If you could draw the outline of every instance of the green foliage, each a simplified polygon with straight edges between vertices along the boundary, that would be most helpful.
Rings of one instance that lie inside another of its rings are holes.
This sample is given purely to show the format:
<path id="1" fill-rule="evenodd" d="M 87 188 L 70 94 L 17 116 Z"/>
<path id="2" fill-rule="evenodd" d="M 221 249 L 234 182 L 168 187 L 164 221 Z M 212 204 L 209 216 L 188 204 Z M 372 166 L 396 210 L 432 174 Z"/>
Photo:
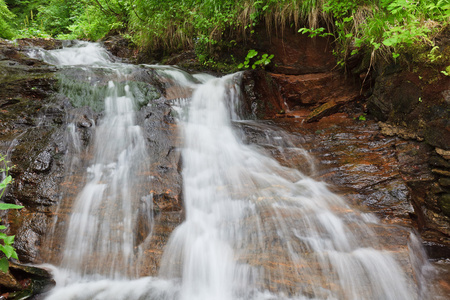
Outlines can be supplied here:
<path id="1" fill-rule="evenodd" d="M 334 52 L 338 60 L 338 65 L 344 66 L 349 56 L 362 52 L 371 54 L 371 65 L 381 58 L 388 60 L 405 60 L 404 56 L 420 43 L 426 45 L 430 55 L 425 54 L 424 59 L 437 63 L 442 61 L 433 41 L 435 33 L 449 25 L 450 15 L 450 0 L 249 0 L 238 1 L 233 0 L 48 0 L 0 0 L 0 35 L 4 37 L 55 37 L 69 39 L 81 39 L 98 40 L 111 32 L 125 34 L 142 50 L 158 50 L 162 55 L 186 49 L 194 49 L 200 62 L 204 65 L 213 64 L 217 60 L 214 54 L 219 50 L 223 51 L 238 46 L 229 42 L 238 40 L 240 45 L 253 35 L 256 26 L 265 25 L 269 32 L 275 32 L 282 35 L 287 25 L 304 34 L 314 37 L 334 36 Z M 264 66 L 272 58 L 268 55 L 254 58 L 258 63 L 256 67 Z M 254 67 L 248 60 L 249 67 Z"/>
<path id="2" fill-rule="evenodd" d="M 14 35 L 9 23 L 14 17 L 15 16 L 8 8 L 4 0 L 0 0 L 0 38 L 4 38 L 9 39 L 13 37 L 13 35 Z"/>
<path id="3" fill-rule="evenodd" d="M 0 250 L 6 257 L 0 258 L 0 271 L 4 272 L 4 273 L 8 272 L 8 265 L 9 267 L 8 259 L 10 258 L 19 259 L 16 252 L 12 245 L 14 242 L 14 236 L 9 236 L 2 232 L 0 232 L 0 240 L 4 243 L 0 245 Z M 0 173 L 4 173 L 6 175 L 4 179 L 0 182 L 0 200 L 6 188 L 12 181 L 12 177 L 8 174 L 9 168 L 6 161 L 4 156 L 0 155 L 0 164 L 4 165 L 0 169 Z M 17 209 L 23 208 L 23 206 L 12 204 L 4 203 L 0 203 L 0 210 Z M 7 227 L 3 225 L 0 225 L 0 230 L 5 230 Z"/>
<path id="4" fill-rule="evenodd" d="M 52 37 L 47 33 L 40 29 L 33 27 L 28 27 L 19 30 L 17 36 L 16 34 L 15 38 L 48 38 Z"/>
<path id="5" fill-rule="evenodd" d="M 114 17 L 110 15 L 106 15 L 100 10 L 94 6 L 88 6 L 86 10 L 80 15 L 75 20 L 71 25 L 67 26 L 67 29 L 63 33 L 59 33 L 56 37 L 60 39 L 86 39 L 95 41 L 103 38 L 106 34 L 112 30 L 123 29 L 124 25 L 122 22 L 118 22 Z"/>
<path id="6" fill-rule="evenodd" d="M 450 65 L 446 67 L 446 69 L 441 71 L 441 73 L 445 75 L 446 76 L 450 76 Z"/>
<path id="7" fill-rule="evenodd" d="M 189 48 L 194 48 L 201 61 L 205 61 L 209 60 L 209 56 L 216 47 L 221 47 L 225 36 L 229 34 L 229 29 L 237 27 L 239 22 L 236 20 L 237 12 L 237 7 L 235 1 L 228 0 L 216 1 L 212 0 L 200 1 L 183 1 L 169 0 L 165 1 L 147 0 L 136 0 L 131 7 L 129 18 L 129 28 L 133 33 L 134 41 L 143 48 L 154 49 L 162 49 L 168 52 Z"/>
<path id="8" fill-rule="evenodd" d="M 239 64 L 238 67 L 240 69 L 244 68 L 248 69 L 250 65 L 250 60 L 258 54 L 258 52 L 256 50 L 252 49 L 250 50 L 249 50 L 244 62 L 244 63 Z"/>
<path id="9" fill-rule="evenodd" d="M 273 54 L 269 56 L 269 54 L 264 54 L 260 56 L 258 56 L 258 52 L 256 50 L 252 49 L 250 50 L 249 50 L 244 62 L 238 65 L 238 68 L 241 69 L 245 68 L 246 69 L 250 68 L 251 61 L 253 60 L 254 61 L 252 65 L 251 66 L 252 69 L 256 69 L 258 67 L 263 68 L 269 64 L 274 56 Z"/>
<path id="10" fill-rule="evenodd" d="M 329 0 L 323 2 L 321 9 L 329 18 L 323 17 L 327 24 L 329 31 L 333 33 L 335 38 L 335 54 L 338 59 L 338 64 L 343 66 L 349 55 L 354 55 L 362 49 L 371 53 L 371 64 L 379 58 L 395 60 L 401 58 L 401 53 L 407 53 L 419 43 L 428 45 L 430 52 L 434 51 L 433 35 L 443 27 L 448 26 L 450 19 L 450 0 L 427 0 L 423 1 L 411 0 L 382 0 L 378 1 L 360 0 Z M 309 33 L 310 36 L 323 35 L 322 27 L 318 28 L 312 27 L 299 29 L 303 33 Z M 432 61 L 434 52 L 429 57 Z"/>
<path id="11" fill-rule="evenodd" d="M 112 30 L 125 30 L 127 23 L 130 0 L 51 0 L 47 1 L 39 0 L 28 0 L 24 1 L 12 0 L 6 0 L 16 16 L 14 19 L 10 18 L 8 25 L 15 28 L 15 32 L 8 38 L 22 38 L 26 37 L 31 38 L 37 37 L 42 38 L 54 37 L 62 39 L 82 39 L 97 40 L 103 37 Z M 0 29 L 2 25 L 1 16 L 0 18 Z"/>
<path id="12" fill-rule="evenodd" d="M 297 31 L 303 34 L 308 34 L 308 36 L 312 38 L 318 36 L 323 37 L 328 36 L 332 36 L 332 34 L 327 32 L 323 32 L 325 31 L 325 28 L 324 27 L 320 27 L 315 29 L 303 27 L 304 28 L 301 28 Z"/>

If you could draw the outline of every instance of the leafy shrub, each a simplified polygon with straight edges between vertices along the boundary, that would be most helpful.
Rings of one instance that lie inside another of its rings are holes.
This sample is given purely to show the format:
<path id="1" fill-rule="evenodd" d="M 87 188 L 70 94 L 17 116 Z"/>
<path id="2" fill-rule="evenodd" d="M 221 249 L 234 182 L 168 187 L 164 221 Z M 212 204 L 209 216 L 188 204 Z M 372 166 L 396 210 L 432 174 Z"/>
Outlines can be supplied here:
<path id="1" fill-rule="evenodd" d="M 263 68 L 269 64 L 274 56 L 273 54 L 269 56 L 269 54 L 265 54 L 258 56 L 258 52 L 256 50 L 252 49 L 250 50 L 249 50 L 244 62 L 238 65 L 238 68 L 241 69 L 245 68 L 246 69 L 250 68 L 255 69 L 258 67 Z M 251 64 L 251 61 L 253 61 L 253 64 Z"/>
<path id="2" fill-rule="evenodd" d="M 9 258 L 13 258 L 18 259 L 17 253 L 16 252 L 12 245 L 14 242 L 14 236 L 9 236 L 2 232 L 0 232 L 0 240 L 4 243 L 0 245 L 0 250 L 6 257 L 0 258 L 0 271 L 7 273 L 9 265 L 8 260 Z M 0 168 L 0 172 L 6 175 L 4 179 L 0 183 L 0 200 L 6 188 L 12 181 L 12 177 L 8 174 L 9 168 L 6 161 L 4 156 L 0 155 L 0 164 L 5 165 Z M 17 209 L 23 208 L 24 207 L 12 204 L 4 203 L 0 203 L 0 210 Z M 0 225 L 0 230 L 5 230 L 7 227 L 4 225 Z"/>
<path id="3" fill-rule="evenodd" d="M 11 39 L 14 35 L 9 23 L 15 15 L 9 10 L 4 0 L 0 0 L 0 38 L 2 38 Z"/>

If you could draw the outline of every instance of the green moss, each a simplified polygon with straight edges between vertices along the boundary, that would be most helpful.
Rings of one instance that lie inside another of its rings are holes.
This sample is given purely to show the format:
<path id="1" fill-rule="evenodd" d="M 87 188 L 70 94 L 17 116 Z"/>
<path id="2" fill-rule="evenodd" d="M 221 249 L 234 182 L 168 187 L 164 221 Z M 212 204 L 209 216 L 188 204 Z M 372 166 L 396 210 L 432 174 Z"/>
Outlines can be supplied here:
<path id="1" fill-rule="evenodd" d="M 76 70 L 71 69 L 69 70 L 64 70 L 59 76 L 59 80 L 60 92 L 69 98 L 72 105 L 77 108 L 80 107 L 89 106 L 94 112 L 102 112 L 104 108 L 105 97 L 110 94 L 107 82 L 100 81 L 93 83 L 90 81 L 91 77 L 86 77 L 87 75 L 76 71 Z M 155 87 L 145 82 L 133 81 L 121 82 L 116 83 L 118 92 L 118 96 L 126 96 L 125 86 L 129 86 L 129 90 L 136 100 L 137 109 L 147 104 L 151 101 L 159 98 L 162 96 Z M 99 74 L 89 74 L 94 77 Z"/>

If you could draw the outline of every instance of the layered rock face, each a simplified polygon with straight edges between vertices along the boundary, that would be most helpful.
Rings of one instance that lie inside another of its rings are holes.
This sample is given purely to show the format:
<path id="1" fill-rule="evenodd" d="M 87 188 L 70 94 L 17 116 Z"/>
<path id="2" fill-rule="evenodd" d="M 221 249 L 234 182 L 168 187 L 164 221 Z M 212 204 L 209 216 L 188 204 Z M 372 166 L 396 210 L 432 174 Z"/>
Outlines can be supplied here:
<path id="1" fill-rule="evenodd" d="M 356 205 L 366 205 L 379 212 L 383 218 L 402 220 L 401 223 L 413 224 L 433 246 L 431 252 L 438 256 L 448 256 L 447 247 L 450 243 L 449 236 L 450 221 L 448 213 L 449 185 L 448 163 L 450 142 L 449 111 L 450 77 L 428 71 L 406 72 L 395 66 L 388 66 L 378 73 L 362 70 L 357 74 L 352 74 L 353 69 L 346 75 L 334 69 L 335 63 L 329 42 L 323 38 L 312 39 L 285 30 L 282 37 L 263 38 L 255 46 L 258 51 L 275 54 L 273 67 L 268 71 L 251 71 L 244 74 L 244 92 L 249 115 L 261 119 L 275 119 L 277 123 L 290 124 L 283 126 L 289 131 L 310 133 L 302 145 L 313 152 L 319 152 L 319 164 L 327 165 L 329 174 L 324 177 L 327 181 L 345 189 L 358 190 L 359 196 L 351 195 Z"/>
<path id="2" fill-rule="evenodd" d="M 449 111 L 450 101 L 450 77 L 425 70 L 414 73 L 406 71 L 394 73 L 386 73 L 382 76 L 378 76 L 374 88 L 374 93 L 368 100 L 368 108 L 381 122 L 381 129 L 384 134 L 391 136 L 398 136 L 413 143 L 420 142 L 421 147 L 427 147 L 427 151 L 417 152 L 416 156 L 421 156 L 425 163 L 424 169 L 431 171 L 431 176 L 410 178 L 410 186 L 412 190 L 422 191 L 413 200 L 420 218 L 420 226 L 426 236 L 433 235 L 434 230 L 450 236 L 449 185 L 450 171 L 449 167 L 450 141 L 450 115 Z"/>

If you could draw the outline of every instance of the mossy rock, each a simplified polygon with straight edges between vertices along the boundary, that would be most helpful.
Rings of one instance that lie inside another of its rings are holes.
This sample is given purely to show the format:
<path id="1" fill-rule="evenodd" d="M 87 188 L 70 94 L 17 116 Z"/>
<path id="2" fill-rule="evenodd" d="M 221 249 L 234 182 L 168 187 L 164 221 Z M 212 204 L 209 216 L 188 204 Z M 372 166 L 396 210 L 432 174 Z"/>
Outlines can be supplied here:
<path id="1" fill-rule="evenodd" d="M 447 217 L 450 217 L 450 194 L 445 194 L 441 196 L 440 197 L 438 201 L 438 205 L 439 207 L 442 211 Z"/>
<path id="2" fill-rule="evenodd" d="M 92 77 L 87 77 L 70 71 L 59 74 L 59 81 L 60 91 L 69 98 L 73 107 L 78 108 L 86 106 L 90 107 L 92 110 L 98 113 L 104 111 L 105 97 L 108 93 L 108 84 L 106 81 L 96 80 L 95 75 Z M 118 96 L 126 96 L 125 86 L 128 86 L 130 91 L 135 98 L 138 108 L 148 104 L 150 102 L 161 97 L 161 95 L 156 87 L 148 83 L 136 81 L 122 82 L 116 83 L 118 91 Z"/>

